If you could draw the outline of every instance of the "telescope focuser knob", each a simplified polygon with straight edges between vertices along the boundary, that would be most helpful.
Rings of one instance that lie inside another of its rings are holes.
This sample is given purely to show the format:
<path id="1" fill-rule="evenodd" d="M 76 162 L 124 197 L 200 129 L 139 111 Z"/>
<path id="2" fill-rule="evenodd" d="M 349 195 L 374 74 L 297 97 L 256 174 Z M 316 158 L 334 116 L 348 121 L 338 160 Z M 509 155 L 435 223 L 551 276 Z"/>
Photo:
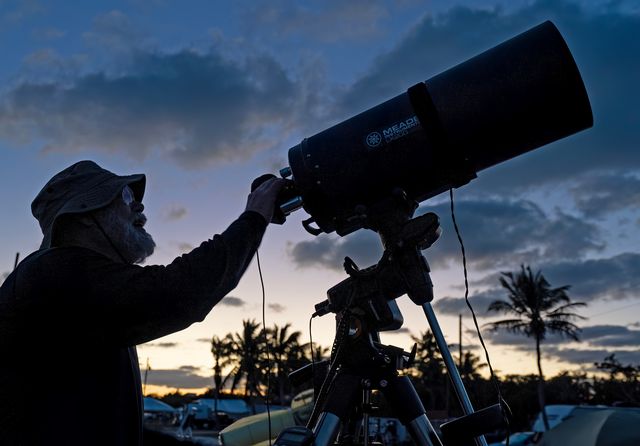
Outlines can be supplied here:
<path id="1" fill-rule="evenodd" d="M 279 173 L 281 177 L 286 179 L 287 178 L 291 176 L 292 176 L 292 171 L 291 167 L 288 166 L 281 169 L 280 169 Z"/>

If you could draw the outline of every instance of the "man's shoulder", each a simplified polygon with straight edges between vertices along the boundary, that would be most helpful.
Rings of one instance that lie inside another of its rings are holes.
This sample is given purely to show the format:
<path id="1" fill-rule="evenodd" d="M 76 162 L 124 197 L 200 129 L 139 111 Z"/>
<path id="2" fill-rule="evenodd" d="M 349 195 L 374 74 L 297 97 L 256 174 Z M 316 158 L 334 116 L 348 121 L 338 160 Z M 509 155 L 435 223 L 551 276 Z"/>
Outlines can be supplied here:
<path id="1" fill-rule="evenodd" d="M 19 264 L 17 269 L 27 270 L 33 267 L 37 267 L 39 269 L 44 266 L 50 266 L 54 268 L 58 268 L 69 263 L 82 263 L 92 259 L 107 259 L 104 255 L 90 249 L 82 247 L 69 246 L 67 247 L 55 247 L 38 250 L 28 256 Z"/>
<path id="2" fill-rule="evenodd" d="M 19 291 L 38 289 L 41 286 L 49 286 L 53 284 L 62 284 L 66 281 L 77 279 L 77 273 L 91 263 L 107 260 L 104 256 L 92 250 L 80 247 L 55 247 L 35 251 L 20 262 L 16 268 L 5 280 L 0 288 L 0 302 L 6 302 L 15 298 L 14 293 L 23 294 Z"/>

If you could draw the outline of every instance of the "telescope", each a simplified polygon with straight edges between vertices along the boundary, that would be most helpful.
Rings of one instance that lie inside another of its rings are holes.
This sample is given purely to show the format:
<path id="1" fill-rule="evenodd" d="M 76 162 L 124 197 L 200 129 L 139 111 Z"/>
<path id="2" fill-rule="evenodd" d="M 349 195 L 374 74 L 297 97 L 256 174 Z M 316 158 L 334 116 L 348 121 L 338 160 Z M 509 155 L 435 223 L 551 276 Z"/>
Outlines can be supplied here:
<path id="1" fill-rule="evenodd" d="M 457 188 L 476 178 L 477 172 L 592 126 L 593 118 L 586 90 L 570 50 L 555 25 L 547 21 L 425 81 L 412 86 L 405 92 L 302 141 L 288 151 L 289 166 L 280 171 L 281 176 L 293 180 L 279 204 L 284 217 L 302 207 L 311 216 L 302 223 L 306 230 L 315 235 L 334 232 L 343 236 L 362 228 L 374 229 L 369 220 L 383 202 L 399 189 L 410 199 L 419 203 L 451 188 Z"/>
<path id="2" fill-rule="evenodd" d="M 278 200 L 279 212 L 274 221 L 282 223 L 288 214 L 302 207 L 311 216 L 302 223 L 312 235 L 335 232 L 342 237 L 364 227 L 378 233 L 385 249 L 377 264 L 361 269 L 347 256 L 343 267 L 349 276 L 328 290 L 326 300 L 317 304 L 312 317 L 336 314 L 336 336 L 322 385 L 315 389 L 316 401 L 306 426 L 289 427 L 279 434 L 273 446 L 375 445 L 368 432 L 372 392 L 381 392 L 417 446 L 442 446 L 441 436 L 430 423 L 422 402 L 405 372 L 415 358 L 415 348 L 410 352 L 381 342 L 380 332 L 400 329 L 404 320 L 395 299 L 405 294 L 423 309 L 464 415 L 440 426 L 445 445 L 487 444 L 483 434 L 508 425 L 510 410 L 498 391 L 498 404 L 475 411 L 430 303 L 434 298 L 430 267 L 423 254 L 441 235 L 438 215 L 431 213 L 413 217 L 419 203 L 446 190 L 466 185 L 482 170 L 594 125 L 589 100 L 575 61 L 556 27 L 547 21 L 436 76 L 408 88 L 406 92 L 308 138 L 288 151 L 289 166 L 279 172 L 290 180 Z M 304 368 L 295 374 L 309 375 Z"/>

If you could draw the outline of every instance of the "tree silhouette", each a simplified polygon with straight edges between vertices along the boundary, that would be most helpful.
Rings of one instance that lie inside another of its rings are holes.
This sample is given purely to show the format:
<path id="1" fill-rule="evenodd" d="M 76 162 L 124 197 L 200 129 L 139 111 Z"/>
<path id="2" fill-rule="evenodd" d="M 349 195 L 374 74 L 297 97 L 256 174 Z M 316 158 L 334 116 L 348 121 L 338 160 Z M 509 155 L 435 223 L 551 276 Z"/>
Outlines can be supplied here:
<path id="1" fill-rule="evenodd" d="M 323 346 L 314 342 L 313 349 L 313 356 L 311 353 L 311 348 L 310 343 L 306 343 L 302 345 L 303 353 L 306 361 L 313 361 L 318 362 L 328 358 L 330 351 L 330 347 Z"/>
<path id="2" fill-rule="evenodd" d="M 463 354 L 461 366 L 459 368 L 459 372 L 462 379 L 469 380 L 476 380 L 482 377 L 479 372 L 481 368 L 487 367 L 487 364 L 481 362 L 481 358 L 469 351 L 467 351 Z"/>
<path id="3" fill-rule="evenodd" d="M 493 322 L 488 324 L 492 330 L 504 329 L 510 332 L 524 335 L 534 339 L 536 350 L 536 358 L 539 377 L 538 390 L 538 397 L 545 427 L 548 431 L 549 425 L 545 410 L 544 387 L 544 377 L 541 365 L 540 344 L 545 340 L 547 333 L 554 333 L 578 341 L 579 327 L 570 321 L 584 318 L 570 311 L 574 308 L 587 305 L 582 302 L 572 302 L 566 291 L 571 287 L 567 285 L 556 288 L 551 288 L 550 284 L 539 271 L 534 274 L 529 266 L 521 265 L 520 272 L 514 274 L 510 272 L 502 273 L 500 280 L 501 285 L 508 291 L 507 300 L 495 300 L 489 306 L 487 310 L 513 316 L 513 318 Z"/>
<path id="4" fill-rule="evenodd" d="M 425 402 L 429 409 L 433 409 L 440 407 L 448 406 L 447 384 L 445 372 L 445 366 L 438 348 L 437 343 L 433 334 L 429 329 L 417 336 L 412 335 L 411 338 L 417 345 L 417 352 L 413 368 L 417 371 L 417 383 L 422 391 L 429 397 Z"/>
<path id="5" fill-rule="evenodd" d="M 223 368 L 232 364 L 232 360 L 230 356 L 231 352 L 231 344 L 228 337 L 220 338 L 214 335 L 211 341 L 211 350 L 214 360 L 214 377 L 214 392 L 215 397 L 214 404 L 214 410 L 215 416 L 217 419 L 218 411 L 218 400 L 220 395 L 220 391 L 223 387 L 230 375 L 223 378 L 222 373 Z"/>
<path id="6" fill-rule="evenodd" d="M 270 340 L 270 351 L 272 355 L 270 359 L 272 372 L 274 373 L 280 404 L 283 404 L 285 400 L 285 394 L 290 388 L 288 374 L 292 371 L 303 365 L 303 361 L 304 355 L 299 340 L 302 333 L 298 331 L 290 332 L 291 324 L 287 323 L 282 328 L 275 325 L 272 329 L 268 329 L 268 333 Z M 262 367 L 264 371 L 268 367 Z"/>
<path id="7" fill-rule="evenodd" d="M 245 397 L 249 402 L 255 413 L 255 405 L 252 397 L 260 395 L 259 387 L 261 383 L 260 376 L 260 359 L 261 353 L 264 349 L 263 341 L 264 337 L 260 328 L 260 324 L 253 320 L 243 320 L 243 328 L 241 333 L 230 334 L 226 336 L 230 344 L 230 356 L 235 365 L 233 372 L 232 390 L 235 389 L 242 379 L 244 379 L 244 391 Z"/>

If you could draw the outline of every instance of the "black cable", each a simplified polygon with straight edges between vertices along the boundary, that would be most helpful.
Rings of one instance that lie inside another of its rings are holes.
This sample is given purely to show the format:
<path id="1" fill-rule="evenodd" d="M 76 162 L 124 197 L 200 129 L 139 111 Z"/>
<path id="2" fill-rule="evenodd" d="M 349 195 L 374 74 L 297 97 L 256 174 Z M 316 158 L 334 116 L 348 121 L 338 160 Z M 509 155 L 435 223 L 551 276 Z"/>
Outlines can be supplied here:
<path id="1" fill-rule="evenodd" d="M 311 353 L 312 375 L 312 382 L 315 388 L 315 363 L 313 343 L 312 336 L 312 325 L 313 315 L 309 320 L 309 329 L 310 349 Z"/>
<path id="2" fill-rule="evenodd" d="M 256 249 L 256 257 L 262 293 L 262 311 L 263 333 L 265 348 L 267 367 L 267 388 L 265 398 L 265 402 L 267 410 L 268 420 L 268 444 L 271 446 L 272 431 L 269 396 L 270 392 L 270 366 L 269 343 L 267 335 L 266 320 L 265 310 L 266 298 L 265 288 L 263 278 L 259 255 L 259 253 Z"/>
<path id="3" fill-rule="evenodd" d="M 506 405 L 506 401 L 503 399 L 499 383 L 496 377 L 490 361 L 489 354 L 482 336 L 476 316 L 475 312 L 469 300 L 469 292 L 468 275 L 465 249 L 464 245 L 455 216 L 454 207 L 454 201 L 453 188 L 449 189 L 450 201 L 450 206 L 451 216 L 455 232 L 461 248 L 463 267 L 465 290 L 465 294 L 464 296 L 467 307 L 470 309 L 478 337 L 484 351 L 486 360 L 490 371 L 490 375 L 498 396 L 498 401 L 503 410 Z M 507 431 L 506 446 L 509 446 L 509 421 L 506 415 L 505 417 L 505 422 L 507 426 Z"/>

